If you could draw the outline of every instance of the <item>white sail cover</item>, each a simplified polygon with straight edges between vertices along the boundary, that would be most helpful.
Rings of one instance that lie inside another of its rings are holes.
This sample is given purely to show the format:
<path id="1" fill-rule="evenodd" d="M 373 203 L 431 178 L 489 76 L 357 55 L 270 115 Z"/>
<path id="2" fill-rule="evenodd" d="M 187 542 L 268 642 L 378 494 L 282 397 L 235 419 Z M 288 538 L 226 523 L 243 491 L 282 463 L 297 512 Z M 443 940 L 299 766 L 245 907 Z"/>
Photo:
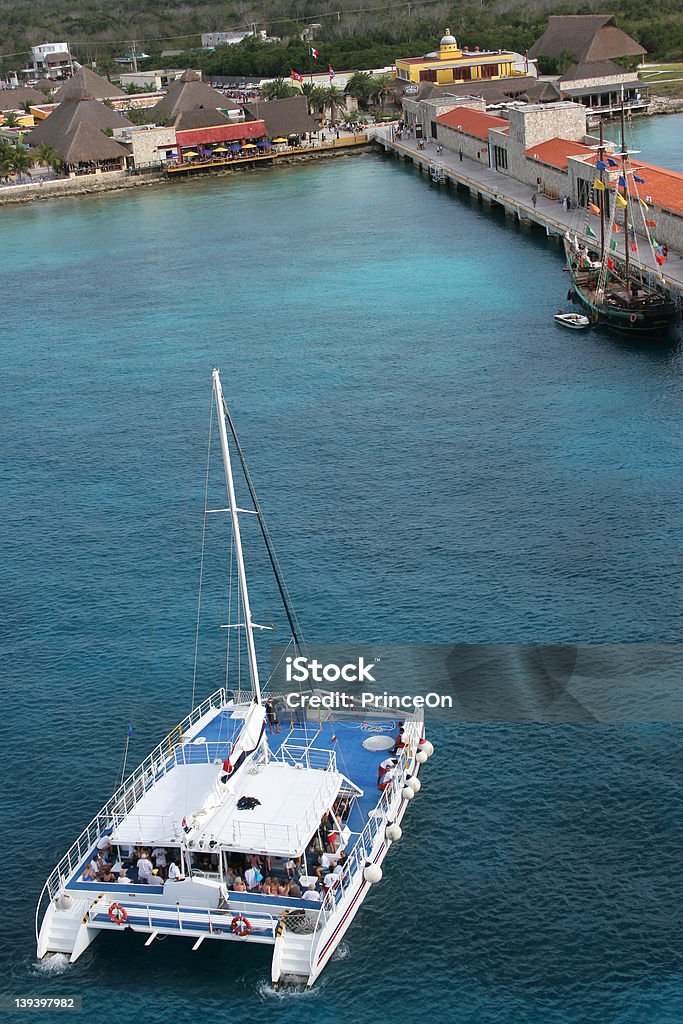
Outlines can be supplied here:
<path id="1" fill-rule="evenodd" d="M 254 703 L 245 718 L 243 727 L 230 755 L 229 761 L 230 769 L 221 767 L 218 771 L 212 790 L 200 808 L 192 814 L 189 823 L 192 828 L 201 828 L 215 813 L 227 797 L 236 791 L 232 779 L 247 757 L 257 749 L 263 738 L 265 727 L 265 707 L 259 703 Z"/>

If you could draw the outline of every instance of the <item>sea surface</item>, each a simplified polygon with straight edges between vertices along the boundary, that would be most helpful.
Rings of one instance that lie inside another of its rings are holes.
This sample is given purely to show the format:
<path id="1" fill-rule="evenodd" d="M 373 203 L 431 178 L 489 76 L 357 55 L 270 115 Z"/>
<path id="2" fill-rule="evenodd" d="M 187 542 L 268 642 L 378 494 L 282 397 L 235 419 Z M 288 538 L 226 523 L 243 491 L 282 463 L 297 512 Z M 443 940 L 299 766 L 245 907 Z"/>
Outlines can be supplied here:
<path id="1" fill-rule="evenodd" d="M 551 319 L 567 291 L 560 248 L 381 156 L 371 156 L 35 205 L 0 212 L 2 520 L 2 927 L 0 991 L 12 995 L 83 996 L 82 1021 L 194 1024 L 199 1021 L 385 1024 L 408 1017 L 457 1024 L 679 1024 L 683 1020 L 682 733 L 679 725 L 435 725 L 430 733 L 437 749 L 384 874 L 318 985 L 309 993 L 275 993 L 269 984 L 270 952 L 208 942 L 197 952 L 173 937 L 144 948 L 140 936 L 103 934 L 74 967 L 35 960 L 34 907 L 47 873 L 115 787 L 130 721 L 134 724 L 129 769 L 190 709 L 211 370 L 220 365 L 225 390 L 305 633 L 317 641 L 667 643 L 681 642 L 683 356 L 680 345 L 633 345 L 604 334 L 562 332 Z M 222 685 L 227 546 L 216 515 L 205 538 L 208 600 L 201 619 L 197 697 Z M 649 159 L 682 169 L 681 116 L 647 122 Z M 276 605 L 247 532 L 255 617 L 270 622 Z"/>

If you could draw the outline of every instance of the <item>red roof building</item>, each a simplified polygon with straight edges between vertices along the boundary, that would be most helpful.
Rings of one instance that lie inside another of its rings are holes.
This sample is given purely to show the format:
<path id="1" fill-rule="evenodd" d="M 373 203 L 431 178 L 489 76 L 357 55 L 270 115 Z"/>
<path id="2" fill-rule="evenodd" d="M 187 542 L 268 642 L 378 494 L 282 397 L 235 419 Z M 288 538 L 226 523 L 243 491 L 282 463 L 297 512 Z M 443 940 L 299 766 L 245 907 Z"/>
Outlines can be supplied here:
<path id="1" fill-rule="evenodd" d="M 464 107 L 457 107 L 441 115 L 436 118 L 437 123 L 453 129 L 461 131 L 465 134 L 476 138 L 487 142 L 489 129 L 494 128 L 507 132 L 510 123 L 505 119 L 485 113 L 474 108 Z"/>
<path id="2" fill-rule="evenodd" d="M 581 143 L 556 137 L 525 150 L 525 156 L 563 171 L 567 171 L 567 161 L 569 156 L 593 156 L 595 152 L 591 148 Z"/>
<path id="3" fill-rule="evenodd" d="M 176 132 L 178 147 L 195 147 L 203 144 L 247 142 L 266 137 L 265 121 L 261 120 L 255 120 L 200 128 Z"/>

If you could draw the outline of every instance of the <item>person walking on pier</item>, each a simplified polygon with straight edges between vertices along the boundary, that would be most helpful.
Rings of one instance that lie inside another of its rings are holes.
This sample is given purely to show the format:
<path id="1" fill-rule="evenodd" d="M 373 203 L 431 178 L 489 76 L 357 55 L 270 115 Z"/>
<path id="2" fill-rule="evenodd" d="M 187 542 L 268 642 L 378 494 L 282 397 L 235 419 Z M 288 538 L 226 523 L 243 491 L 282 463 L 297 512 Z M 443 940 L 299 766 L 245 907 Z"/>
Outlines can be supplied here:
<path id="1" fill-rule="evenodd" d="M 534 209 L 536 208 L 538 196 L 536 191 L 534 191 L 532 195 L 532 202 Z"/>

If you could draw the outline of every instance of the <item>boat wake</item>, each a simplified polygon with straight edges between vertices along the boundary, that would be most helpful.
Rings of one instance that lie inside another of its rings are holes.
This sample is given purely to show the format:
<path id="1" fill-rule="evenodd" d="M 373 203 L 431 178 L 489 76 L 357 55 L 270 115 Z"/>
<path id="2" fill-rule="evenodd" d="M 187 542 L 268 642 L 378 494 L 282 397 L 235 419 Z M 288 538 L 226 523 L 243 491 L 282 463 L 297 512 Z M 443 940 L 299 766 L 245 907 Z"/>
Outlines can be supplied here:
<path id="1" fill-rule="evenodd" d="M 304 985 L 300 986 L 283 986 L 279 988 L 275 988 L 270 982 L 262 981 L 257 984 L 256 989 L 259 998 L 263 1000 L 274 999 L 281 1001 L 291 1000 L 298 997 L 315 997 L 321 991 Z"/>
<path id="2" fill-rule="evenodd" d="M 35 961 L 33 966 L 34 972 L 38 975 L 54 975 L 66 973 L 70 965 L 68 954 L 60 953 L 54 953 L 39 961 Z"/>

